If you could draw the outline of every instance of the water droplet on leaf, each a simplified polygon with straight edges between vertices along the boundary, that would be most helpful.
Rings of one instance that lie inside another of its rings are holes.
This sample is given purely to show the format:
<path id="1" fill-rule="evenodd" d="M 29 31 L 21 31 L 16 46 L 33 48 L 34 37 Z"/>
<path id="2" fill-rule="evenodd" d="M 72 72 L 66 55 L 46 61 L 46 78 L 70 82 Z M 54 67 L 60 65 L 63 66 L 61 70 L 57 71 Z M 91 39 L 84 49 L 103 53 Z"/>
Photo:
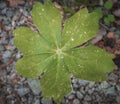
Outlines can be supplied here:
<path id="1" fill-rule="evenodd" d="M 44 9 L 41 10 L 44 11 Z"/>
<path id="2" fill-rule="evenodd" d="M 73 37 L 72 39 L 71 37 L 71 41 L 74 41 Z"/>

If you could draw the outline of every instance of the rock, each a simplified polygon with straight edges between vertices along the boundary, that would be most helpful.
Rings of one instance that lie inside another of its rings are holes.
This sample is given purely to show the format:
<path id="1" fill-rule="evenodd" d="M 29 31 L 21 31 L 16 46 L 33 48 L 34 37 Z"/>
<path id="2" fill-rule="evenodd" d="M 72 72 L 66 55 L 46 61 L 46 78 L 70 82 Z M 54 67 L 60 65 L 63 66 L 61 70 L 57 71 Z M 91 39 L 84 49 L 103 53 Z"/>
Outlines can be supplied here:
<path id="1" fill-rule="evenodd" d="M 6 7 L 6 3 L 4 2 L 0 2 L 0 9 L 2 9 Z"/>
<path id="2" fill-rule="evenodd" d="M 0 45 L 0 51 L 3 51 L 4 50 L 4 46 L 2 45 Z"/>
<path id="3" fill-rule="evenodd" d="M 12 53 L 9 51 L 5 51 L 3 55 L 3 59 L 8 58 L 10 58 Z"/>
<path id="4" fill-rule="evenodd" d="M 34 104 L 40 104 L 40 100 L 39 99 L 35 99 L 35 100 Z"/>
<path id="5" fill-rule="evenodd" d="M 115 89 L 115 87 L 111 87 L 107 89 L 106 94 L 107 95 L 116 95 L 117 93 Z"/>
<path id="6" fill-rule="evenodd" d="M 86 95 L 84 98 L 85 101 L 91 101 L 93 99 L 89 96 L 91 95 Z"/>
<path id="7" fill-rule="evenodd" d="M 31 104 L 34 101 L 34 96 L 31 96 L 28 98 L 28 104 Z M 36 102 L 36 103 L 38 103 Z M 35 100 L 36 101 L 36 100 Z M 40 103 L 39 104 L 40 104 Z"/>
<path id="8" fill-rule="evenodd" d="M 112 73 L 108 76 L 108 81 L 111 82 L 113 82 L 109 84 L 116 85 L 117 82 L 116 82 L 118 79 L 119 78 L 116 74 Z"/>
<path id="9" fill-rule="evenodd" d="M 11 29 L 11 27 L 9 26 L 7 26 L 5 27 L 6 31 L 10 31 Z"/>
<path id="10" fill-rule="evenodd" d="M 84 80 L 80 80 L 79 78 L 78 82 L 79 80 L 78 84 L 79 82 L 80 86 L 84 86 L 90 83 L 88 82 L 90 81 Z"/>
<path id="11" fill-rule="evenodd" d="M 2 9 L 1 14 L 4 15 L 6 14 L 7 8 L 3 8 L 5 9 Z"/>
<path id="12" fill-rule="evenodd" d="M 1 34 L 2 30 L 0 27 L 0 32 Z"/>
<path id="13" fill-rule="evenodd" d="M 41 104 L 53 104 L 52 101 L 53 100 L 48 100 L 43 98 L 41 102 L 43 103 Z"/>
<path id="14" fill-rule="evenodd" d="M 118 17 L 120 17 L 120 9 L 118 9 L 114 11 L 113 14 Z"/>
<path id="15" fill-rule="evenodd" d="M 90 95 L 94 92 L 95 88 L 94 87 L 90 89 L 89 88 L 87 92 L 89 93 L 87 94 L 91 94 Z"/>
<path id="16" fill-rule="evenodd" d="M 71 82 L 74 84 L 78 83 L 78 79 L 77 79 L 72 76 L 70 77 L 72 77 Z"/>
<path id="17" fill-rule="evenodd" d="M 108 38 L 115 38 L 115 33 L 113 32 L 109 32 L 107 35 Z"/>
<path id="18" fill-rule="evenodd" d="M 27 88 L 18 88 L 20 89 L 16 89 L 16 90 L 19 95 L 19 96 L 23 96 L 30 92 L 31 91 Z"/>
<path id="19" fill-rule="evenodd" d="M 34 93 L 35 94 L 39 94 L 41 90 L 40 89 L 40 81 L 37 79 L 28 79 L 28 83 L 31 89 Z"/>
<path id="20" fill-rule="evenodd" d="M 116 30 L 118 31 L 115 31 L 115 35 L 118 37 L 120 37 L 120 30 Z"/>
<path id="21" fill-rule="evenodd" d="M 115 32 L 116 31 L 116 27 L 111 27 L 110 30 L 111 32 Z"/>
<path id="22" fill-rule="evenodd" d="M 82 104 L 91 104 L 89 102 L 85 101 L 83 101 Z"/>
<path id="23" fill-rule="evenodd" d="M 116 98 L 117 104 L 120 104 L 120 96 L 117 96 Z"/>
<path id="24" fill-rule="evenodd" d="M 75 95 L 71 94 L 73 95 L 68 96 L 69 101 L 70 100 L 73 100 L 75 97 Z"/>
<path id="25" fill-rule="evenodd" d="M 25 97 L 24 97 L 21 98 L 23 104 L 28 101 L 27 100 Z"/>
<path id="26" fill-rule="evenodd" d="M 117 90 L 120 92 L 120 85 L 116 85 Z"/>
<path id="27" fill-rule="evenodd" d="M 101 104 L 102 98 L 102 96 L 99 96 L 97 93 L 94 98 L 93 96 L 93 100 L 97 102 L 99 102 L 99 104 Z"/>
<path id="28" fill-rule="evenodd" d="M 87 93 L 86 92 L 84 87 L 82 86 L 79 91 L 83 94 Z"/>
<path id="29" fill-rule="evenodd" d="M 25 9 L 23 12 L 24 16 L 28 16 L 28 13 Z"/>
<path id="30" fill-rule="evenodd" d="M 2 22 L 4 25 L 9 25 L 10 23 L 10 22 L 7 17 L 5 17 Z"/>
<path id="31" fill-rule="evenodd" d="M 9 10 L 7 11 L 6 12 L 6 16 L 8 17 L 12 17 L 14 15 L 13 10 Z M 14 10 L 14 12 L 15 12 L 15 11 Z"/>
<path id="32" fill-rule="evenodd" d="M 104 81 L 100 84 L 99 89 L 105 89 L 111 86 L 105 81 Z"/>
<path id="33" fill-rule="evenodd" d="M 79 100 L 78 99 L 74 99 L 73 102 L 73 104 L 81 104 Z"/>
<path id="34" fill-rule="evenodd" d="M 25 3 L 25 1 L 23 0 L 8 0 L 8 3 L 10 7 L 17 7 L 19 5 L 24 5 Z"/>
<path id="35" fill-rule="evenodd" d="M 11 74 L 8 78 L 11 80 L 15 78 L 16 74 L 15 72 Z"/>
<path id="36" fill-rule="evenodd" d="M 0 35 L 2 37 L 7 36 L 7 33 L 3 31 L 2 32 Z"/>
<path id="37" fill-rule="evenodd" d="M 76 93 L 77 98 L 81 100 L 83 98 L 83 94 L 78 91 Z"/>
<path id="38" fill-rule="evenodd" d="M 73 84 L 72 85 L 74 89 L 78 89 L 79 87 L 79 85 L 75 83 Z"/>
<path id="39" fill-rule="evenodd" d="M 96 82 L 89 82 L 88 88 L 89 87 L 90 88 L 94 87 L 95 83 Z"/>
<path id="40" fill-rule="evenodd" d="M 16 52 L 16 59 L 20 59 L 22 55 L 19 51 L 17 54 Z"/>
<path id="41" fill-rule="evenodd" d="M 104 28 L 100 28 L 98 33 L 96 37 L 93 39 L 92 38 L 92 42 L 91 40 L 92 44 L 94 44 L 101 40 L 103 37 L 104 36 L 106 35 L 106 30 Z"/>

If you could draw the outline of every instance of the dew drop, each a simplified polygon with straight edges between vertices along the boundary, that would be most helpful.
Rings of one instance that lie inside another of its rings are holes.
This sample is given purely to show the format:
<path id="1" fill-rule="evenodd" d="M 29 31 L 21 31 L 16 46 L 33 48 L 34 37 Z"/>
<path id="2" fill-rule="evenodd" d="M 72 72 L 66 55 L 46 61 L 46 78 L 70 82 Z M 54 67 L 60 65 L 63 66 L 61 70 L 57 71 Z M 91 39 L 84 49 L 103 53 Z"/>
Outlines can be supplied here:
<path id="1" fill-rule="evenodd" d="M 41 10 L 44 11 L 44 9 Z"/>
<path id="2" fill-rule="evenodd" d="M 86 34 L 86 32 L 83 33 Z"/>
<path id="3" fill-rule="evenodd" d="M 71 37 L 71 41 L 74 41 L 73 37 L 72 39 Z"/>

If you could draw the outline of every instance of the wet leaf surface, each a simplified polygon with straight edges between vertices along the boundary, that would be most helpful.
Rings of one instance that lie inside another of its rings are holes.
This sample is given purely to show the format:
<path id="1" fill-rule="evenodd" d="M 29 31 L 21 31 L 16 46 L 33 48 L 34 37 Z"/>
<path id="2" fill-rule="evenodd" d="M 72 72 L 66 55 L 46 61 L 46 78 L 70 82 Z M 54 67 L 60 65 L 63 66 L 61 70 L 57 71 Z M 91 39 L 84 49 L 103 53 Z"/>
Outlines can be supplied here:
<path id="1" fill-rule="evenodd" d="M 40 32 L 40 34 L 26 27 L 21 27 L 17 29 L 13 32 L 15 37 L 14 42 L 17 47 L 24 55 L 24 57 L 19 60 L 16 65 L 17 72 L 25 77 L 31 78 L 35 78 L 39 76 L 42 72 L 46 72 L 40 81 L 43 93 L 43 95 L 47 98 L 53 97 L 55 100 L 60 101 L 63 99 L 63 96 L 68 93 L 71 89 L 70 84 L 70 73 L 73 73 L 74 76 L 83 79 L 95 81 L 100 81 L 105 80 L 106 76 L 106 73 L 114 68 L 114 63 L 113 65 L 112 59 L 114 56 L 109 54 L 101 49 L 92 45 L 84 47 L 76 48 L 75 47 L 87 41 L 93 37 L 95 37 L 95 35 L 98 31 L 98 23 L 99 15 L 98 17 L 96 13 L 88 13 L 87 9 L 83 9 L 79 11 L 74 15 L 70 18 L 66 20 L 65 25 L 63 30 L 61 27 L 62 21 L 60 13 L 60 11 L 55 8 L 50 2 L 46 2 L 44 5 L 39 3 L 35 3 L 35 4 L 32 11 L 33 22 L 36 26 Z"/>

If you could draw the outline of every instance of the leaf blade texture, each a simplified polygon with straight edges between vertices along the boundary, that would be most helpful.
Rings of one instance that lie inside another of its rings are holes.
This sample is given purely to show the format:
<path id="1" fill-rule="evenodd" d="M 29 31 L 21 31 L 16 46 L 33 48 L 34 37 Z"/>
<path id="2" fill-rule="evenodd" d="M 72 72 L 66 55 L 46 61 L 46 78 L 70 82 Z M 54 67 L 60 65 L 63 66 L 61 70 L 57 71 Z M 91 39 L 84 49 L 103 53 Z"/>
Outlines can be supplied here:
<path id="1" fill-rule="evenodd" d="M 24 55 L 16 64 L 16 68 L 17 72 L 25 77 L 30 78 L 37 78 L 42 72 L 46 72 L 43 76 L 40 81 L 43 93 L 43 94 L 46 98 L 50 98 L 53 97 L 56 101 L 60 102 L 63 98 L 64 95 L 68 93 L 71 89 L 70 84 L 70 75 L 72 72 L 74 76 L 83 79 L 95 81 L 100 81 L 105 80 L 107 72 L 112 70 L 114 67 L 114 65 L 112 61 L 113 56 L 101 49 L 92 45 L 84 47 L 74 48 L 77 46 L 81 44 L 94 37 L 98 30 L 98 22 L 99 16 L 95 13 L 88 13 L 87 9 L 83 9 L 79 11 L 73 16 L 67 20 L 66 20 L 64 28 L 62 30 L 62 19 L 59 11 L 54 7 L 52 3 L 48 2 L 47 1 L 44 5 L 37 2 L 34 5 L 32 12 L 33 21 L 36 26 L 40 32 L 40 34 L 29 29 L 29 28 L 25 27 L 21 27 L 17 29 L 13 32 L 15 37 L 14 42 L 16 46 Z"/>

